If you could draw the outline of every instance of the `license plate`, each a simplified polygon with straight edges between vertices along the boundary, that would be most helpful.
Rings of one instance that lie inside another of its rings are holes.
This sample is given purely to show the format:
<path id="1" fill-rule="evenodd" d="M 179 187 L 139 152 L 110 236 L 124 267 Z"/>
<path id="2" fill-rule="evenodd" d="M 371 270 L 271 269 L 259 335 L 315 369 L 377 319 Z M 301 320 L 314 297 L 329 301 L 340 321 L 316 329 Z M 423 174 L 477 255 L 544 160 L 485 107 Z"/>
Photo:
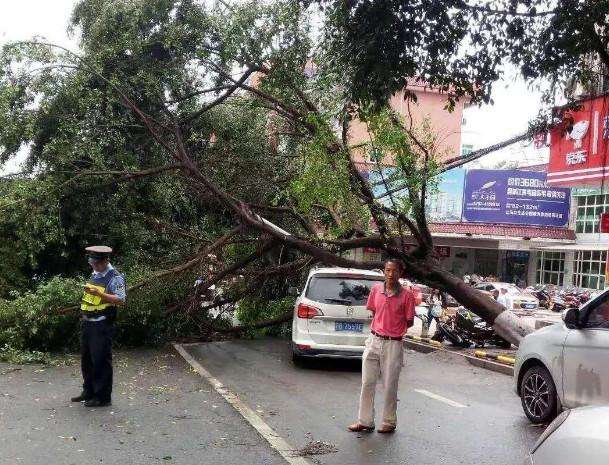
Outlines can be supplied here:
<path id="1" fill-rule="evenodd" d="M 336 321 L 335 324 L 335 331 L 344 331 L 357 332 L 362 333 L 363 331 L 363 323 L 350 322 L 340 321 Z"/>
<path id="2" fill-rule="evenodd" d="M 532 309 L 536 307 L 536 305 L 534 304 L 524 304 L 524 307 L 528 309 Z"/>

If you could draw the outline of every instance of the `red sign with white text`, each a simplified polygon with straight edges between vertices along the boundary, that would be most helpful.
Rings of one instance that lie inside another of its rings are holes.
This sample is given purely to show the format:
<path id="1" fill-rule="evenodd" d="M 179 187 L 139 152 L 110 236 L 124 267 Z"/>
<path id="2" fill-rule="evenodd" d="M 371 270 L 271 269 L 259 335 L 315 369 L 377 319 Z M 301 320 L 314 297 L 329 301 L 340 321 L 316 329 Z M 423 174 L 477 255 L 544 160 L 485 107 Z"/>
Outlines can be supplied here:
<path id="1" fill-rule="evenodd" d="M 607 165 L 609 148 L 609 94 L 579 103 L 581 104 L 577 111 L 566 112 L 565 116 L 573 119 L 566 129 L 564 125 L 552 129 L 550 133 L 550 158 L 547 173 L 547 184 L 565 186 L 594 185 L 609 177 L 609 169 Z"/>
<path id="2" fill-rule="evenodd" d="M 609 213 L 602 213 L 600 216 L 600 232 L 603 233 L 609 233 Z"/>

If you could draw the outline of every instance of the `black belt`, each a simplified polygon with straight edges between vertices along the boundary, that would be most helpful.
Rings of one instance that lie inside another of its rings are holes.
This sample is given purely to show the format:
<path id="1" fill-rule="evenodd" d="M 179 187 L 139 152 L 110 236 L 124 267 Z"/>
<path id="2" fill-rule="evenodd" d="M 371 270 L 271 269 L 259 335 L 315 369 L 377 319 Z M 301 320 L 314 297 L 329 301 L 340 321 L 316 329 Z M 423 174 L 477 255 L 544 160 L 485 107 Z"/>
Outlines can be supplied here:
<path id="1" fill-rule="evenodd" d="M 393 337 L 379 334 L 373 330 L 371 330 L 371 333 L 376 336 L 382 339 L 387 340 L 394 340 L 399 341 L 403 339 L 403 337 Z"/>

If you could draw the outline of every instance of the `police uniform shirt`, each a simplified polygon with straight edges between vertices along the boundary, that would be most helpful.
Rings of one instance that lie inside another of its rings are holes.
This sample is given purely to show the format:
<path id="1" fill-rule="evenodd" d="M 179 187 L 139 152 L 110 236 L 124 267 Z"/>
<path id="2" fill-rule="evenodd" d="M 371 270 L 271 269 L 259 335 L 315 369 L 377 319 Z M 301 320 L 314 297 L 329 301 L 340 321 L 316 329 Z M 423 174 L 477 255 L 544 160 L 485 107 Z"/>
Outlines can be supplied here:
<path id="1" fill-rule="evenodd" d="M 112 279 L 109 283 L 106 289 L 107 293 L 116 295 L 124 303 L 126 299 L 126 288 L 125 283 L 124 276 L 119 273 L 117 273 Z M 103 277 L 114 268 L 111 264 L 109 264 L 105 271 L 101 272 L 93 272 L 93 277 L 97 278 L 99 277 Z"/>

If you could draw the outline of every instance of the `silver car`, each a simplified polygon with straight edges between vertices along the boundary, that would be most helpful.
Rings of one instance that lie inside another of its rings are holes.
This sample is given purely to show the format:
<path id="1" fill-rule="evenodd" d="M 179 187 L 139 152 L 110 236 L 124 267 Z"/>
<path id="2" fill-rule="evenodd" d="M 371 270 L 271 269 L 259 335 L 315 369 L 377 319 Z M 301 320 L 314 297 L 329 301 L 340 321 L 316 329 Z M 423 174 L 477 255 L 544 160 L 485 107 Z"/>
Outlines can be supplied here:
<path id="1" fill-rule="evenodd" d="M 494 290 L 500 293 L 502 289 L 506 289 L 505 300 L 505 305 L 508 310 L 517 311 L 533 311 L 539 309 L 539 301 L 537 298 L 514 285 L 514 284 L 502 282 L 485 282 L 475 285 L 476 289 L 492 294 Z"/>
<path id="2" fill-rule="evenodd" d="M 527 463 L 531 465 L 572 465 L 576 464 L 597 465 L 606 465 L 609 461 L 609 405 L 600 407 L 586 407 L 570 410 L 566 410 L 549 425 L 540 437 L 532 450 Z"/>
<path id="3" fill-rule="evenodd" d="M 515 388 L 521 399 L 525 414 L 534 423 L 544 423 L 550 421 L 564 408 L 572 408 L 589 405 L 609 404 L 609 290 L 601 294 L 578 309 L 568 309 L 563 314 L 563 321 L 541 329 L 525 337 L 519 347 L 516 357 L 514 373 Z"/>

